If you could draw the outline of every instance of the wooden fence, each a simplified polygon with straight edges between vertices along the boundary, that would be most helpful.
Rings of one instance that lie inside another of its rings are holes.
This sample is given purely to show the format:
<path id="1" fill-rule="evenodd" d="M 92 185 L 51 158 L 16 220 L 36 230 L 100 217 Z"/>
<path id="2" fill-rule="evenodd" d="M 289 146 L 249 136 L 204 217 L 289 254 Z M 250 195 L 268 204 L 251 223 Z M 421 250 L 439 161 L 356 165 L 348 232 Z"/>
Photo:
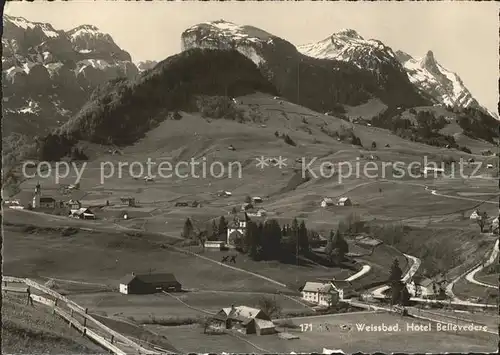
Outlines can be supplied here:
<path id="1" fill-rule="evenodd" d="M 126 355 L 127 353 L 113 344 L 114 341 L 119 342 L 132 349 L 134 353 L 146 355 L 154 355 L 163 354 L 161 352 L 145 349 L 125 336 L 106 326 L 87 313 L 87 309 L 82 307 L 60 294 L 43 285 L 29 279 L 18 278 L 7 276 L 3 276 L 2 281 L 5 285 L 1 288 L 8 291 L 6 283 L 22 283 L 29 287 L 39 291 L 54 298 L 54 300 L 49 299 L 38 295 L 32 294 L 30 296 L 32 300 L 46 305 L 52 308 L 54 314 L 58 314 L 70 324 L 95 341 L 107 349 L 118 355 Z M 109 341 L 88 327 L 93 326 L 99 331 L 110 336 Z M 83 318 L 83 325 L 75 317 L 75 313 Z M 69 312 L 65 311 L 61 306 L 66 306 Z M 19 291 L 20 287 L 10 287 Z"/>

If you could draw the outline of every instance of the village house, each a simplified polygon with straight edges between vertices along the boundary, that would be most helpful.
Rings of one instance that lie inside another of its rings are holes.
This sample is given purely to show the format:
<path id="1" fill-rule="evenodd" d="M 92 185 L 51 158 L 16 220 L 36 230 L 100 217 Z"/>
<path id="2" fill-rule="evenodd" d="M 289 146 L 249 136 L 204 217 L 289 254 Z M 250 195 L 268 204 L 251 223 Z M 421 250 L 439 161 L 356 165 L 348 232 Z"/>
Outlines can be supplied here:
<path id="1" fill-rule="evenodd" d="M 55 208 L 56 206 L 56 201 L 54 198 L 50 197 L 40 197 L 39 202 L 40 200 L 40 208 Z"/>
<path id="2" fill-rule="evenodd" d="M 212 325 L 219 328 L 236 330 L 244 334 L 251 334 L 264 335 L 277 333 L 274 324 L 266 313 L 259 309 L 243 306 L 232 306 L 229 308 L 224 308 L 215 315 L 211 320 Z"/>
<path id="3" fill-rule="evenodd" d="M 242 204 L 241 208 L 241 212 L 246 212 L 244 211 L 250 210 L 254 208 L 253 204 L 249 203 L 246 203 Z"/>
<path id="4" fill-rule="evenodd" d="M 95 214 L 92 212 L 87 208 L 80 208 L 76 210 L 70 210 L 69 216 L 74 218 L 85 219 L 95 219 Z"/>
<path id="5" fill-rule="evenodd" d="M 309 302 L 317 304 L 323 306 L 329 307 L 337 303 L 339 299 L 339 293 L 335 289 L 331 283 L 313 282 L 306 282 L 301 291 L 302 295 L 302 299 Z"/>
<path id="6" fill-rule="evenodd" d="M 333 206 L 335 205 L 333 199 L 329 198 L 323 198 L 323 201 L 322 199 L 320 206 L 321 204 L 321 207 L 325 208 L 329 206 Z"/>
<path id="7" fill-rule="evenodd" d="M 134 207 L 136 203 L 135 198 L 131 197 L 121 197 L 120 200 L 122 204 L 130 207 Z"/>
<path id="8" fill-rule="evenodd" d="M 425 277 L 414 276 L 407 284 L 407 288 L 409 292 L 412 296 L 418 295 L 419 297 L 426 298 L 432 298 L 437 296 L 441 288 L 441 284 L 442 284 L 446 281 L 438 278 L 436 280 Z"/>
<path id="9" fill-rule="evenodd" d="M 267 211 L 265 209 L 261 208 L 260 208 L 255 211 L 248 211 L 247 214 L 248 216 L 255 217 L 263 217 L 267 215 Z"/>
<path id="10" fill-rule="evenodd" d="M 338 201 L 338 205 L 341 206 L 352 206 L 352 200 L 351 202 L 350 198 L 346 197 L 341 197 Z"/>
<path id="11" fill-rule="evenodd" d="M 80 201 L 71 199 L 67 203 L 68 208 L 71 210 L 77 210 L 83 207 Z"/>
<path id="12" fill-rule="evenodd" d="M 343 280 L 332 280 L 331 283 L 334 288 L 338 293 L 339 295 L 339 299 L 342 300 L 349 299 L 357 295 L 356 294 L 353 284 L 349 281 Z"/>
<path id="13" fill-rule="evenodd" d="M 491 224 L 491 230 L 492 228 L 491 232 L 496 233 L 494 232 L 498 232 L 499 228 L 499 217 L 497 216 L 498 217 L 494 218 Z"/>
<path id="14" fill-rule="evenodd" d="M 480 220 L 481 218 L 481 216 L 478 210 L 474 210 L 470 216 L 470 219 L 473 220 Z"/>
<path id="15" fill-rule="evenodd" d="M 228 191 L 220 191 L 216 194 L 220 197 L 228 197 L 232 196 L 232 193 Z"/>
<path id="16" fill-rule="evenodd" d="M 256 204 L 257 203 L 262 203 L 263 201 L 264 200 L 260 197 L 256 196 L 257 197 L 252 197 L 252 202 Z"/>
<path id="17" fill-rule="evenodd" d="M 24 209 L 24 208 L 23 204 L 22 206 L 19 200 L 8 200 L 4 202 L 4 205 L 9 208 L 14 209 Z"/>
<path id="18" fill-rule="evenodd" d="M 181 291 L 182 287 L 173 274 L 169 273 L 149 274 L 137 274 L 133 273 L 126 276 L 120 281 L 119 290 L 121 294 L 149 294 L 164 291 Z"/>
<path id="19" fill-rule="evenodd" d="M 221 250 L 224 250 L 226 242 L 224 241 L 205 241 L 204 246 L 205 248 Z"/>

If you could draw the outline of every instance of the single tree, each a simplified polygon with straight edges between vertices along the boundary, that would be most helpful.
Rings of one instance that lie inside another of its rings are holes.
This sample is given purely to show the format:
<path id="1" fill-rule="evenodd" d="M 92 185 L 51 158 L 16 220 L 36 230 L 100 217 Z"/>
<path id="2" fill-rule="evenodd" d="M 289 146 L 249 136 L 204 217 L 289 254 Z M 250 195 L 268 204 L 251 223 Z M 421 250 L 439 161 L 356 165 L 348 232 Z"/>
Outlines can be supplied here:
<path id="1" fill-rule="evenodd" d="M 399 303 L 401 299 L 401 295 L 402 289 L 405 286 L 401 280 L 402 276 L 402 271 L 399 265 L 399 261 L 395 258 L 391 267 L 389 279 L 389 283 L 391 288 L 391 295 L 392 293 L 391 301 L 393 305 Z"/>
<path id="2" fill-rule="evenodd" d="M 220 216 L 218 228 L 217 230 L 219 235 L 225 235 L 227 234 L 227 230 L 228 224 L 224 216 Z"/>
<path id="3" fill-rule="evenodd" d="M 184 224 L 183 232 L 182 233 L 182 237 L 183 237 L 188 239 L 192 237 L 193 231 L 194 230 L 193 225 L 190 219 L 191 218 L 187 218 Z"/>
<path id="4" fill-rule="evenodd" d="M 371 145 L 372 150 L 373 149 L 376 149 L 377 145 L 375 141 L 373 141 Z"/>
<path id="5" fill-rule="evenodd" d="M 273 298 L 264 296 L 259 299 L 258 304 L 258 308 L 262 310 L 265 313 L 271 318 L 279 316 L 281 313 L 282 308 L 281 307 L 277 302 L 275 298 Z"/>
<path id="6" fill-rule="evenodd" d="M 332 262 L 334 261 L 335 254 L 334 256 L 334 248 L 335 250 L 334 243 L 335 235 L 332 229 L 330 232 L 327 244 L 325 248 L 325 253 L 328 257 L 331 263 Z"/>
<path id="7" fill-rule="evenodd" d="M 481 233 L 485 232 L 484 231 L 484 228 L 487 222 L 488 216 L 487 212 L 485 211 L 481 213 L 479 213 L 479 217 L 476 220 L 480 228 Z"/>
<path id="8" fill-rule="evenodd" d="M 348 249 L 348 244 L 339 230 L 337 230 L 337 232 L 334 237 L 333 241 L 333 245 L 337 255 L 339 257 L 340 261 L 344 260 L 345 256 L 348 252 L 349 248 Z"/>
<path id="9" fill-rule="evenodd" d="M 307 251 L 309 250 L 309 246 L 308 231 L 304 221 L 301 221 L 301 222 L 298 229 L 298 239 L 299 247 L 302 252 Z"/>
<path id="10" fill-rule="evenodd" d="M 211 236 L 213 240 L 218 240 L 219 234 L 219 229 L 215 220 L 212 221 L 211 230 Z"/>
<path id="11" fill-rule="evenodd" d="M 403 306 L 408 306 L 410 303 L 410 294 L 405 284 L 403 284 L 401 288 L 401 290 L 400 301 Z"/>
<path id="12" fill-rule="evenodd" d="M 231 213 L 234 215 L 236 215 L 238 212 L 237 208 L 235 207 L 233 207 Z"/>
<path id="13" fill-rule="evenodd" d="M 247 203 L 251 203 L 252 201 L 251 197 L 250 196 L 246 196 L 244 202 Z"/>

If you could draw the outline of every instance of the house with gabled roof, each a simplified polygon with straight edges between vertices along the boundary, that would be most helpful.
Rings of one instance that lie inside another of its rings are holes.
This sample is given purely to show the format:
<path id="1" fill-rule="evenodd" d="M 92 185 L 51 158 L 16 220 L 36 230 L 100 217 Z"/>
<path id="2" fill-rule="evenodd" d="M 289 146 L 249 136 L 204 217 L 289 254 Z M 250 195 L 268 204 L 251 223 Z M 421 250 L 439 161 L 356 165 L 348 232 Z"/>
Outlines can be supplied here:
<path id="1" fill-rule="evenodd" d="M 334 206 L 335 204 L 332 198 L 323 198 L 323 199 L 320 204 L 323 208 L 330 206 Z"/>
<path id="2" fill-rule="evenodd" d="M 230 306 L 232 307 L 224 308 L 217 313 L 210 321 L 218 327 L 229 329 L 233 329 L 245 334 L 255 334 L 259 335 L 272 334 L 276 332 L 275 326 L 268 315 L 263 311 L 259 309 L 246 306 Z"/>
<path id="3" fill-rule="evenodd" d="M 182 289 L 182 285 L 180 284 L 172 273 L 162 273 L 140 274 L 130 273 L 132 274 L 127 275 L 120 280 L 119 291 L 123 294 L 149 294 L 164 291 L 179 291 Z"/>
<path id="4" fill-rule="evenodd" d="M 470 219 L 473 220 L 480 220 L 481 218 L 480 212 L 478 210 L 474 210 L 470 216 Z"/>
<path id="5" fill-rule="evenodd" d="M 352 206 L 352 202 L 349 197 L 341 197 L 338 201 L 338 205 L 341 206 Z"/>
<path id="6" fill-rule="evenodd" d="M 69 216 L 74 218 L 87 219 L 95 219 L 95 215 L 90 209 L 82 207 L 83 208 L 81 208 L 74 210 L 70 210 L 70 212 Z"/>
<path id="7" fill-rule="evenodd" d="M 301 291 L 302 295 L 302 299 L 309 302 L 317 304 L 321 306 L 330 306 L 337 303 L 339 299 L 339 292 L 335 289 L 331 283 L 317 282 L 306 282 Z"/>

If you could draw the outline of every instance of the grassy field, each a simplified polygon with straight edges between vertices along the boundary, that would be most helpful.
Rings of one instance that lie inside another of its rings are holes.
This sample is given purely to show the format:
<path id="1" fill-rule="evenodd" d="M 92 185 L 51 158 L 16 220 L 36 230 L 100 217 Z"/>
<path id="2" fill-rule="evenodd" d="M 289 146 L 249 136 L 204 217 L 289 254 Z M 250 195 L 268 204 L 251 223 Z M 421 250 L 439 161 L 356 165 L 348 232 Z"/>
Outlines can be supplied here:
<path id="1" fill-rule="evenodd" d="M 184 288 L 207 287 L 219 290 L 234 290 L 275 291 L 278 286 L 251 275 L 241 273 L 218 265 L 174 250 L 160 248 L 161 243 L 168 243 L 169 239 L 154 235 L 138 235 L 115 232 L 116 233 L 82 231 L 70 236 L 62 236 L 60 232 L 47 230 L 37 233 L 26 233 L 21 229 L 7 226 L 4 241 L 4 274 L 22 277 L 49 277 L 106 284 L 117 289 L 120 279 L 129 273 L 166 272 L 174 273 Z"/>
<path id="2" fill-rule="evenodd" d="M 497 288 L 491 288 L 485 287 L 472 283 L 468 281 L 464 278 L 462 278 L 454 285 L 453 291 L 458 298 L 465 299 L 477 299 L 481 303 L 496 304 L 499 296 L 499 292 Z M 496 283 L 491 283 L 494 285 Z"/>
<path id="3" fill-rule="evenodd" d="M 35 303 L 33 307 L 26 305 L 26 296 L 20 296 L 8 293 L 3 293 L 2 302 L 2 352 L 14 354 L 40 354 L 44 353 L 63 354 L 88 354 L 105 353 L 103 349 L 96 345 L 87 338 L 82 336 L 77 330 L 71 328 L 60 318 L 52 314 L 50 309 L 42 305 Z"/>
<path id="4" fill-rule="evenodd" d="M 165 294 L 141 295 L 123 295 L 116 292 L 80 294 L 75 294 L 70 296 L 72 300 L 98 314 L 129 319 L 139 323 L 174 324 L 183 324 L 197 318 L 206 316 L 217 312 L 224 308 L 233 305 L 244 305 L 252 307 L 258 306 L 259 300 L 263 297 L 274 299 L 277 304 L 281 307 L 283 315 L 292 314 L 310 313 L 311 309 L 300 303 L 282 295 L 271 295 L 255 293 L 251 291 L 245 292 L 217 291 L 202 290 L 194 292 L 174 293 L 170 296 Z"/>
<path id="5" fill-rule="evenodd" d="M 499 274 L 497 273 L 487 273 L 484 269 L 482 270 L 476 274 L 476 279 L 481 282 L 487 283 L 491 285 L 497 285 L 499 282 Z"/>
<path id="6" fill-rule="evenodd" d="M 496 336 L 485 333 L 466 333 L 438 332 L 434 330 L 429 332 L 422 332 L 407 330 L 407 324 L 428 324 L 383 313 L 372 314 L 360 313 L 346 315 L 296 319 L 295 324 L 311 324 L 312 331 L 302 332 L 298 329 L 287 329 L 287 331 L 298 335 L 300 339 L 290 340 L 281 340 L 275 335 L 258 336 L 252 335 L 242 337 L 265 351 L 260 350 L 244 341 L 229 335 L 205 335 L 200 327 L 195 325 L 174 327 L 150 326 L 155 332 L 176 340 L 175 346 L 182 350 L 188 352 L 219 352 L 238 349 L 239 352 L 277 352 L 288 353 L 292 351 L 299 352 L 321 352 L 323 347 L 331 349 L 341 349 L 347 353 L 380 351 L 385 353 L 396 352 L 467 352 L 471 351 L 484 352 L 493 351 L 497 345 Z M 377 325 L 392 325 L 399 324 L 400 332 L 362 332 L 357 329 L 356 324 Z"/>

